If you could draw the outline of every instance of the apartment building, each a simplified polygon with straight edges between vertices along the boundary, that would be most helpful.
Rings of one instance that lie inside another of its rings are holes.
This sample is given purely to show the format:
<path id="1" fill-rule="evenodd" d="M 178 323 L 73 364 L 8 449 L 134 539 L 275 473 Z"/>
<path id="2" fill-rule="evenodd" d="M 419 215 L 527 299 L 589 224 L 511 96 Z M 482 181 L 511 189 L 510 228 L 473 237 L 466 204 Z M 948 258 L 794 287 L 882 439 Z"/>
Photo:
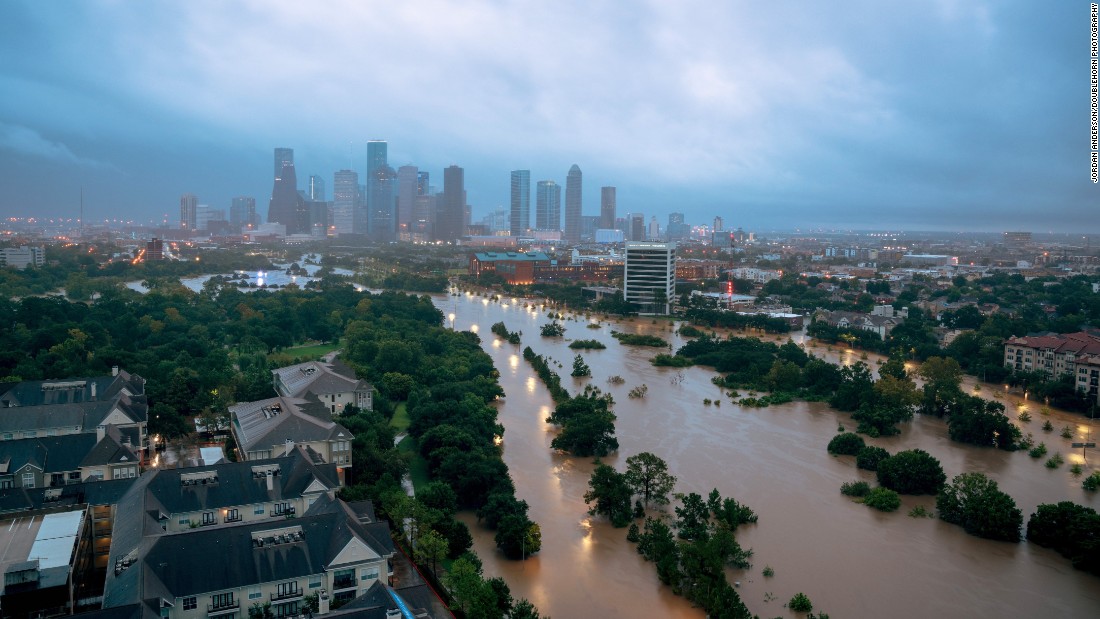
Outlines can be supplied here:
<path id="1" fill-rule="evenodd" d="M 288 454 L 298 445 L 307 446 L 321 457 L 325 462 L 337 465 L 341 469 L 351 467 L 353 433 L 334 421 L 329 406 L 310 393 L 306 398 L 278 397 L 259 401 L 238 403 L 228 408 L 231 418 L 231 430 L 242 455 L 247 460 L 263 460 Z"/>
<path id="2" fill-rule="evenodd" d="M 339 415 L 348 403 L 364 410 L 373 410 L 373 387 L 369 382 L 356 378 L 354 370 L 340 362 L 327 363 L 314 361 L 304 363 L 272 370 L 274 389 L 281 396 L 295 398 L 303 398 L 308 394 L 313 394 L 321 402 L 328 406 L 332 415 Z"/>

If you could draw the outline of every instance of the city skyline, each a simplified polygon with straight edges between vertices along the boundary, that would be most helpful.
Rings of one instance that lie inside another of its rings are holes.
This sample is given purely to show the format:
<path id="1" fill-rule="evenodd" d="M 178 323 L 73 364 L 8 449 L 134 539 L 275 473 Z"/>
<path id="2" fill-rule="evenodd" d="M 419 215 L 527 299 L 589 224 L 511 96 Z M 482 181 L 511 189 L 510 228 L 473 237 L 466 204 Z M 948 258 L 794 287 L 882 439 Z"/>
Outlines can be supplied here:
<path id="1" fill-rule="evenodd" d="M 1100 189 L 1089 180 L 1088 3 L 962 2 L 931 0 L 899 7 L 852 1 L 848 12 L 822 6 L 789 8 L 744 4 L 638 5 L 627 20 L 603 7 L 577 3 L 551 7 L 440 3 L 427 12 L 386 5 L 333 3 L 306 11 L 296 3 L 143 6 L 87 1 L 58 10 L 45 3 L 13 2 L 1 27 L 0 47 L 12 61 L 0 70 L 0 82 L 12 96 L 0 102 L 0 215 L 75 216 L 82 187 L 87 221 L 122 217 L 148 223 L 174 219 L 180 194 L 193 193 L 213 209 L 228 209 L 234 196 L 253 196 L 264 206 L 271 190 L 271 148 L 294 148 L 297 176 L 334 182 L 334 172 L 347 169 L 370 181 L 366 142 L 379 136 L 389 142 L 389 167 L 410 164 L 439 176 L 451 164 L 462 167 L 474 221 L 510 203 L 510 170 L 523 169 L 565 187 L 565 171 L 576 162 L 590 179 L 583 190 L 584 216 L 597 215 L 601 186 L 616 186 L 619 211 L 659 217 L 680 211 L 691 224 L 722 216 L 729 226 L 1094 231 L 1091 210 Z M 348 81 L 347 67 L 372 67 Z M 273 47 L 277 40 L 324 42 Z"/>

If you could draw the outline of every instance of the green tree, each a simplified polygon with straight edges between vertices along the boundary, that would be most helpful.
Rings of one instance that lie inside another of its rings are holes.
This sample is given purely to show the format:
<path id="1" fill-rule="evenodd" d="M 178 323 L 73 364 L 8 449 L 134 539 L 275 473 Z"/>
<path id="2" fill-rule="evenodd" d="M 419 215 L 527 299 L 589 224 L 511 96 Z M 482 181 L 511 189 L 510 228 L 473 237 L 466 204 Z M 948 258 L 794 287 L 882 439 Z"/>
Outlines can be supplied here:
<path id="1" fill-rule="evenodd" d="M 542 617 L 536 607 L 525 598 L 514 603 L 511 614 L 509 615 L 510 619 L 550 619 Z"/>
<path id="2" fill-rule="evenodd" d="M 1042 546 L 1051 548 L 1070 559 L 1075 568 L 1100 576 L 1100 516 L 1095 509 L 1066 501 L 1055 504 L 1041 504 L 1031 516 L 1027 525 L 1027 540 Z"/>
<path id="3" fill-rule="evenodd" d="M 656 505 L 667 505 L 669 501 L 669 495 L 673 491 L 677 478 L 669 473 L 667 463 L 661 458 L 650 452 L 642 452 L 627 458 L 626 462 L 627 466 L 625 477 L 626 482 L 634 494 L 642 496 L 644 502 L 647 507 L 652 503 Z"/>
<path id="4" fill-rule="evenodd" d="M 584 496 L 585 503 L 590 505 L 589 514 L 606 516 L 615 527 L 625 527 L 630 522 L 632 514 L 631 505 L 632 490 L 629 484 L 627 475 L 618 472 L 610 466 L 602 463 L 596 466 L 588 483 L 589 489 Z"/>
<path id="5" fill-rule="evenodd" d="M 962 375 L 962 370 L 958 362 L 954 358 L 928 357 L 921 366 L 918 373 L 924 379 L 922 413 L 942 416 L 947 413 L 948 403 L 954 400 L 960 391 L 959 387 Z"/>
<path id="6" fill-rule="evenodd" d="M 591 370 L 580 354 L 576 354 L 573 363 L 573 368 L 571 374 L 574 377 L 582 377 L 591 376 Z"/>
<path id="7" fill-rule="evenodd" d="M 858 468 L 873 471 L 877 471 L 880 462 L 891 456 L 886 449 L 875 446 L 864 446 L 856 455 L 856 464 Z"/>
<path id="8" fill-rule="evenodd" d="M 935 494 L 939 492 L 946 478 L 941 465 L 935 457 L 920 449 L 915 449 L 900 452 L 879 462 L 877 470 L 878 481 L 883 486 L 902 494 Z"/>
<path id="9" fill-rule="evenodd" d="M 681 502 L 680 506 L 675 507 L 675 512 L 677 516 L 676 525 L 678 530 L 678 534 L 682 539 L 691 540 L 705 539 L 708 535 L 709 523 L 709 509 L 702 496 L 696 493 L 690 493 L 686 495 L 676 495 Z"/>
<path id="10" fill-rule="evenodd" d="M 971 472 L 956 476 L 949 484 L 945 485 L 937 498 L 936 505 L 940 518 L 946 522 L 961 525 L 969 534 L 984 538 L 1014 542 L 1019 541 L 1022 522 L 1022 514 L 1011 497 L 1000 490 L 995 482 L 981 473 Z"/>
<path id="11" fill-rule="evenodd" d="M 421 535 L 417 542 L 415 549 L 415 555 L 418 562 L 423 563 L 430 563 L 433 574 L 436 570 L 438 561 L 442 560 L 447 555 L 449 546 L 447 540 L 437 532 L 433 530 L 429 530 Z"/>
<path id="12" fill-rule="evenodd" d="M 830 454 L 837 455 L 857 455 L 865 446 L 863 438 L 851 432 L 847 432 L 836 435 L 832 438 L 827 446 L 827 450 Z"/>
<path id="13" fill-rule="evenodd" d="M 883 511 L 891 512 L 897 510 L 901 503 L 898 493 L 892 490 L 881 487 L 874 487 L 867 495 L 864 499 L 864 504 L 870 507 Z"/>

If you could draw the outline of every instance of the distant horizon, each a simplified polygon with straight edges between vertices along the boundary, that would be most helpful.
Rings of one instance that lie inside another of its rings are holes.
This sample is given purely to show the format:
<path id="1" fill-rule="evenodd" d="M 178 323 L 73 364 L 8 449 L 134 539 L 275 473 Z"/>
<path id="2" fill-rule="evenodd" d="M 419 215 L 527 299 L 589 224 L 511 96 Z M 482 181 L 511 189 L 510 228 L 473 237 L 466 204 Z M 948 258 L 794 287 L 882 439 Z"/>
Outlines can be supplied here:
<path id="1" fill-rule="evenodd" d="M 718 214 L 733 228 L 845 228 L 1002 231 L 1016 229 L 1073 233 L 1094 224 L 1100 189 L 1089 177 L 1089 2 L 1056 3 L 931 0 L 895 6 L 848 0 L 851 11 L 816 5 L 789 8 L 751 3 L 636 4 L 627 12 L 570 0 L 552 6 L 442 2 L 423 12 L 379 3 L 333 2 L 303 10 L 299 2 L 129 4 L 90 0 L 65 5 L 13 0 L 0 27 L 0 49 L 10 61 L 0 68 L 0 83 L 11 96 L 0 100 L 0 217 L 74 213 L 83 186 L 87 220 L 177 221 L 179 195 L 194 192 L 202 204 L 228 209 L 232 196 L 251 195 L 266 214 L 274 147 L 293 147 L 299 178 L 320 174 L 331 198 L 333 172 L 347 167 L 365 176 L 367 138 L 388 141 L 390 166 L 418 165 L 440 190 L 445 166 L 463 166 L 474 221 L 509 203 L 510 170 L 530 169 L 532 184 L 549 179 L 563 186 L 572 163 L 582 169 L 584 215 L 598 215 L 600 186 L 618 188 L 618 213 L 640 212 L 665 224 L 669 212 L 683 212 L 689 223 L 704 224 Z"/>

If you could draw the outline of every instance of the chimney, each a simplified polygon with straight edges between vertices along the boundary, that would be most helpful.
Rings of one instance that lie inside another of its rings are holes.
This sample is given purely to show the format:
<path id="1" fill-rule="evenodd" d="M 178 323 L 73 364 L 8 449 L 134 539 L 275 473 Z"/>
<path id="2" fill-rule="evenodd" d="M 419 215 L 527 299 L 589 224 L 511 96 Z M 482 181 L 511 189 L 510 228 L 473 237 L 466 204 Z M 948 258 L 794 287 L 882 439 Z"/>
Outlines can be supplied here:
<path id="1" fill-rule="evenodd" d="M 329 597 L 325 589 L 321 589 L 319 596 L 319 602 L 318 615 L 324 615 L 328 614 L 330 609 L 329 602 Z"/>
<path id="2" fill-rule="evenodd" d="M 97 383 L 93 381 L 91 383 L 91 401 L 95 401 L 97 394 Z"/>
<path id="3" fill-rule="evenodd" d="M 112 366 L 112 377 L 117 377 L 119 373 L 119 368 L 117 365 L 113 365 L 115 366 Z"/>
<path id="4" fill-rule="evenodd" d="M 267 490 L 271 493 L 273 490 L 273 476 L 274 478 L 273 472 L 269 472 L 265 477 Z"/>

